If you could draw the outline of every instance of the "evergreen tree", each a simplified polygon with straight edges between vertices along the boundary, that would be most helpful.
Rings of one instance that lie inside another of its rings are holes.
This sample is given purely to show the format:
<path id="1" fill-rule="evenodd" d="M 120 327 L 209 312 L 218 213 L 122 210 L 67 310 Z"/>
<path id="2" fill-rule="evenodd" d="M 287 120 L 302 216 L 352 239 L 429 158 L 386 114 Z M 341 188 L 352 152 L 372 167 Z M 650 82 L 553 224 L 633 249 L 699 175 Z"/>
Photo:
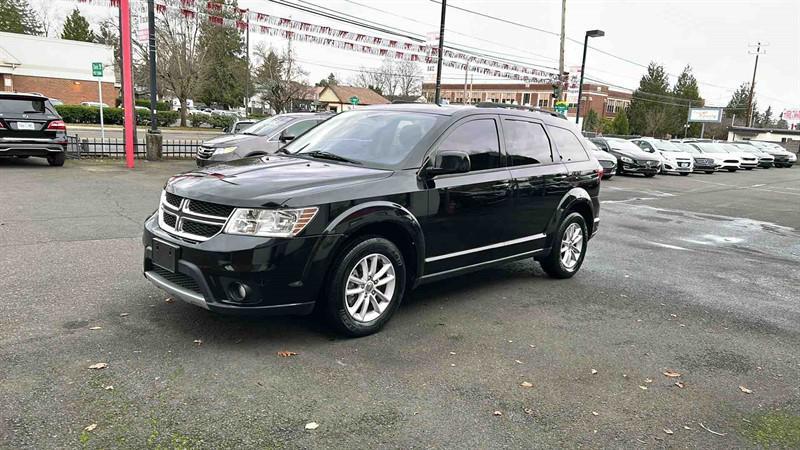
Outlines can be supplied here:
<path id="1" fill-rule="evenodd" d="M 630 127 L 626 111 L 625 109 L 620 109 L 615 117 L 612 122 L 612 130 L 613 134 L 622 135 L 630 135 Z"/>
<path id="2" fill-rule="evenodd" d="M 673 94 L 676 98 L 674 102 L 680 105 L 673 107 L 672 130 L 672 135 L 678 135 L 683 134 L 684 125 L 687 121 L 689 106 L 695 107 L 699 107 L 703 105 L 703 101 L 699 94 L 699 90 L 697 82 L 692 72 L 691 67 L 687 65 L 679 77 L 673 89 Z M 700 132 L 701 124 L 697 123 L 690 124 L 689 135 L 694 136 L 699 136 Z"/>
<path id="3" fill-rule="evenodd" d="M 631 103 L 628 110 L 631 131 L 646 136 L 660 136 L 670 130 L 670 106 L 664 104 L 665 97 L 670 94 L 668 77 L 663 67 L 652 61 L 647 68 L 647 72 L 640 81 L 639 87 L 633 94 Z"/>
<path id="4" fill-rule="evenodd" d="M 325 78 L 321 80 L 317 83 L 316 84 L 317 87 L 325 87 L 338 85 L 338 81 L 333 73 L 330 73 L 327 78 Z"/>
<path id="5" fill-rule="evenodd" d="M 732 116 L 741 117 L 743 121 L 746 116 L 748 101 L 750 90 L 750 83 L 741 83 L 739 88 L 734 92 L 725 110 L 725 117 L 734 117 Z"/>
<path id="6" fill-rule="evenodd" d="M 245 56 L 246 49 L 242 34 L 236 27 L 206 23 L 201 26 L 200 45 L 206 51 L 204 64 L 200 68 L 200 81 L 196 95 L 197 99 L 208 105 L 216 104 L 230 106 L 243 106 L 247 71 L 249 70 Z M 230 3 L 224 0 L 217 0 L 218 3 Z M 230 4 L 236 7 L 236 1 Z"/>
<path id="7" fill-rule="evenodd" d="M 87 20 L 81 14 L 77 6 L 66 19 L 61 36 L 62 39 L 87 42 L 95 42 L 96 37 L 91 29 Z"/>
<path id="8" fill-rule="evenodd" d="M 766 110 L 763 115 L 761 115 L 760 119 L 757 126 L 761 128 L 770 128 L 774 126 L 775 122 L 772 117 L 773 115 L 772 110 L 770 105 Z"/>
<path id="9" fill-rule="evenodd" d="M 600 126 L 600 120 L 598 115 L 593 109 L 589 109 L 589 110 L 584 119 L 583 124 L 583 130 L 586 131 L 593 132 L 597 131 Z"/>
<path id="10" fill-rule="evenodd" d="M 43 34 L 43 27 L 34 11 L 30 7 L 27 0 L 0 0 L 0 32 L 6 32 L 33 35 L 39 35 Z"/>

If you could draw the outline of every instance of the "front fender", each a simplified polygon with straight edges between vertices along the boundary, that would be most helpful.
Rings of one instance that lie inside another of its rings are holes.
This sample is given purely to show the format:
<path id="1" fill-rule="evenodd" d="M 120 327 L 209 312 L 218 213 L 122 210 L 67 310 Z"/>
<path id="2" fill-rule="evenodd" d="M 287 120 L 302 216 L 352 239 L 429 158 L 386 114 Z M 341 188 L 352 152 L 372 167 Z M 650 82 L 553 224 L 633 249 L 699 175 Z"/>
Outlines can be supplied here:
<path id="1" fill-rule="evenodd" d="M 584 208 L 588 208 L 592 218 L 597 217 L 597 212 L 591 197 L 589 193 L 584 189 L 579 187 L 574 187 L 564 194 L 559 203 L 555 213 L 548 224 L 546 233 L 549 236 L 556 232 L 560 223 L 567 214 L 567 211 L 573 210 L 577 207 Z M 587 225 L 590 235 L 594 225 L 591 219 Z"/>

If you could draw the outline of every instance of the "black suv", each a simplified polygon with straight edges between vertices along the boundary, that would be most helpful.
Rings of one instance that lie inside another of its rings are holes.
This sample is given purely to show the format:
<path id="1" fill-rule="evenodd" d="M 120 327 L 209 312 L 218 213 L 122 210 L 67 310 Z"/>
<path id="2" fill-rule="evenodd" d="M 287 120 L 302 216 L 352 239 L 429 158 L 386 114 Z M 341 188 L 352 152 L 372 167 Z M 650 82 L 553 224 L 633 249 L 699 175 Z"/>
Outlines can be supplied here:
<path id="1" fill-rule="evenodd" d="M 9 157 L 26 158 L 32 156 L 46 158 L 49 164 L 53 166 L 63 166 L 65 159 L 67 140 L 65 124 L 46 97 L 36 94 L 0 92 L 0 157 Z"/>
<path id="2" fill-rule="evenodd" d="M 287 145 L 278 154 L 237 160 L 174 176 L 166 183 L 158 210 L 144 225 L 144 275 L 154 284 L 176 297 L 213 311 L 231 313 L 309 313 L 316 308 L 347 334 L 358 336 L 375 332 L 393 315 L 405 293 L 419 284 L 465 273 L 494 264 L 534 257 L 553 278 L 569 278 L 582 266 L 588 242 L 599 226 L 599 191 L 602 169 L 582 144 L 581 135 L 570 122 L 547 113 L 491 107 L 416 105 L 388 105 L 367 107 L 337 115 Z"/>

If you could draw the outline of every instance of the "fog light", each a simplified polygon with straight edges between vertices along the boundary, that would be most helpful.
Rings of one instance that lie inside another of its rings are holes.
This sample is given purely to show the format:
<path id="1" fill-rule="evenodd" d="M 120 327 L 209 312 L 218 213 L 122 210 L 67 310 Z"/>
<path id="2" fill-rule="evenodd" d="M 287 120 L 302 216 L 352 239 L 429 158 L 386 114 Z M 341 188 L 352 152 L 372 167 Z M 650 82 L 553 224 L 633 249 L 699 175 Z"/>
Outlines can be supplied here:
<path id="1" fill-rule="evenodd" d="M 243 283 L 238 282 L 234 282 L 229 285 L 228 289 L 230 300 L 237 302 L 243 302 L 247 301 L 251 293 L 251 288 Z"/>

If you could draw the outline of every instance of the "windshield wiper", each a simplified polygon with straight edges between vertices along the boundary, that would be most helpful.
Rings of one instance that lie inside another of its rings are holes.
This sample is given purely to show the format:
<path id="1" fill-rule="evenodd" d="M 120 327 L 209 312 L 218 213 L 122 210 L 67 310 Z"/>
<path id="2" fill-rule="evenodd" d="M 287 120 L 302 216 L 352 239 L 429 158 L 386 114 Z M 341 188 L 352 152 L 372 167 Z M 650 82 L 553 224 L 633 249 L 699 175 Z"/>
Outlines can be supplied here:
<path id="1" fill-rule="evenodd" d="M 349 163 L 354 164 L 361 164 L 360 162 L 346 158 L 330 152 L 324 151 L 315 150 L 310 152 L 302 153 L 302 155 L 306 155 L 310 156 L 314 158 L 331 160 Z"/>

